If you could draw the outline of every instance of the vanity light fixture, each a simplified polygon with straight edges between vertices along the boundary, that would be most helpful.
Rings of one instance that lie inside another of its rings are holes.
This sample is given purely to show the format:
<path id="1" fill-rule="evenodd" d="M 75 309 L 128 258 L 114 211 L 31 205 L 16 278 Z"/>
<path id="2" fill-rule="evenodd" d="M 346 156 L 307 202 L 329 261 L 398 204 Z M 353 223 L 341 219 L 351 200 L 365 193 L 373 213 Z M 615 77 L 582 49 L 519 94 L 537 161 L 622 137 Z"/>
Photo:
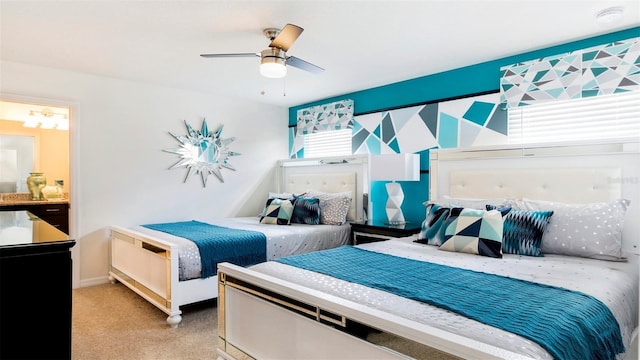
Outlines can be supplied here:
<path id="1" fill-rule="evenodd" d="M 35 128 L 39 126 L 42 129 L 48 129 L 69 130 L 69 120 L 67 114 L 60 113 L 56 113 L 50 109 L 44 108 L 40 111 L 34 110 L 30 110 L 28 115 L 24 121 L 23 126 L 26 127 Z"/>
<path id="2" fill-rule="evenodd" d="M 624 8 L 620 6 L 615 6 L 604 9 L 600 11 L 595 14 L 596 18 L 596 21 L 600 24 L 607 26 L 611 26 L 616 23 L 617 23 L 623 19 Z"/>
<path id="3" fill-rule="evenodd" d="M 38 126 L 39 122 L 39 120 L 37 116 L 35 114 L 33 110 L 31 110 L 25 120 L 23 124 L 24 127 L 34 128 Z"/>

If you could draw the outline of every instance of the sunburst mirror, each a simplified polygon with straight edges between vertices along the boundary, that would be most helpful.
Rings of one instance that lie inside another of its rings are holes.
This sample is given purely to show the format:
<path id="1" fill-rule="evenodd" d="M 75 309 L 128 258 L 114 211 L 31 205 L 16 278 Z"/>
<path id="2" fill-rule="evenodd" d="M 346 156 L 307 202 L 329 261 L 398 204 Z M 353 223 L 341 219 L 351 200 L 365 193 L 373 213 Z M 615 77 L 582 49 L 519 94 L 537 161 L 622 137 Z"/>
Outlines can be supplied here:
<path id="1" fill-rule="evenodd" d="M 182 168 L 183 167 L 187 168 L 187 172 L 184 183 L 194 174 L 200 174 L 203 187 L 206 187 L 208 177 L 212 174 L 216 176 L 221 182 L 225 182 L 221 171 L 223 167 L 230 170 L 236 170 L 229 162 L 229 157 L 240 155 L 242 154 L 228 150 L 229 144 L 235 140 L 235 137 L 224 139 L 221 136 L 223 125 L 221 125 L 214 131 L 209 131 L 206 119 L 203 119 L 201 130 L 197 131 L 185 121 L 184 122 L 187 129 L 187 135 L 183 135 L 177 136 L 170 132 L 168 133 L 172 136 L 180 143 L 179 147 L 165 150 L 164 151 L 175 154 L 179 157 L 179 160 L 168 169 Z"/>

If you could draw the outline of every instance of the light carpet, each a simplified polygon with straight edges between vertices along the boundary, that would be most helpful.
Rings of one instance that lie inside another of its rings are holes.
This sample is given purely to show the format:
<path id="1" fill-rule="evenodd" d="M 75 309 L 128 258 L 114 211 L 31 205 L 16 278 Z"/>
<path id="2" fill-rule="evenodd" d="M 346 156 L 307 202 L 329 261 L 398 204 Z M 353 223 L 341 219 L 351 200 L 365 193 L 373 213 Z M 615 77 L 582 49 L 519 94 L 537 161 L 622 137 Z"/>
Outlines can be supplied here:
<path id="1" fill-rule="evenodd" d="M 167 315 L 124 286 L 118 283 L 73 289 L 72 354 L 72 360 L 160 360 L 164 359 L 181 360 L 216 359 L 217 329 L 217 308 L 215 300 L 182 307 L 182 321 L 177 328 L 172 328 L 166 324 Z M 417 359 L 441 360 L 453 358 L 436 350 L 384 334 L 373 334 L 369 335 L 369 340 L 404 353 Z"/>

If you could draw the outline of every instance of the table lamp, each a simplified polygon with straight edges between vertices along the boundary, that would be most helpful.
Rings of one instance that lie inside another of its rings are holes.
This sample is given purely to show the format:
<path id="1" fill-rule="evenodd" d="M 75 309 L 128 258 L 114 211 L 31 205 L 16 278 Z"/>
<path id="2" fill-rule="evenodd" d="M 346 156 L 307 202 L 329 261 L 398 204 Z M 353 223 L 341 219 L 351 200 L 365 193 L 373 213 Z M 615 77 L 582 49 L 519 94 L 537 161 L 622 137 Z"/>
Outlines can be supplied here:
<path id="1" fill-rule="evenodd" d="M 400 225 L 406 223 L 401 208 L 404 196 L 401 185 L 395 181 L 420 181 L 420 154 L 393 154 L 375 155 L 371 157 L 370 169 L 371 181 L 392 181 L 386 184 L 386 188 L 388 195 L 388 199 L 386 205 L 386 209 L 388 224 L 393 225 Z"/>

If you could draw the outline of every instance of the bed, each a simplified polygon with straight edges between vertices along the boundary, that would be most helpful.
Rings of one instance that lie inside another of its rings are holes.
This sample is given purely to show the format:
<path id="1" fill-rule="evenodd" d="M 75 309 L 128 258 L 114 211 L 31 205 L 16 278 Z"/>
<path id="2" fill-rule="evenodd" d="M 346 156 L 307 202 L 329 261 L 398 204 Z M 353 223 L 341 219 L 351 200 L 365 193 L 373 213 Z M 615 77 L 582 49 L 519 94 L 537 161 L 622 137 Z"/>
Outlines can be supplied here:
<path id="1" fill-rule="evenodd" d="M 468 270 L 541 284 L 568 289 L 567 293 L 584 295 L 607 316 L 618 346 L 608 358 L 637 359 L 638 336 L 638 245 L 640 241 L 639 208 L 640 151 L 637 142 L 583 146 L 541 146 L 525 148 L 508 147 L 467 150 L 440 150 L 432 152 L 430 162 L 430 197 L 432 203 L 445 203 L 471 209 L 478 198 L 480 205 L 507 199 L 514 204 L 553 206 L 554 212 L 546 225 L 545 235 L 568 229 L 565 208 L 594 210 L 597 203 L 623 206 L 624 226 L 614 230 L 621 237 L 623 252 L 591 252 L 589 244 L 572 249 L 572 241 L 561 237 L 558 244 L 569 245 L 566 253 L 550 248 L 554 243 L 549 240 L 543 257 L 504 253 L 500 259 L 455 251 L 443 251 L 437 246 L 415 242 L 421 235 L 345 248 L 372 256 L 375 271 L 387 268 L 387 256 L 392 255 L 402 260 L 420 262 L 410 269 L 443 265 L 466 274 Z M 243 268 L 224 263 L 219 265 L 218 332 L 218 355 L 222 359 L 257 358 L 412 358 L 519 359 L 572 358 L 582 349 L 571 348 L 582 338 L 567 337 L 572 341 L 526 336 L 522 333 L 499 328 L 472 314 L 462 315 L 453 308 L 446 310 L 382 290 L 376 275 L 360 284 L 349 280 L 350 269 L 333 271 L 352 261 L 352 256 L 336 260 L 336 256 L 345 256 L 341 248 L 311 254 L 314 258 L 301 255 Z M 328 262 L 319 262 L 316 269 L 299 265 L 313 261 L 323 255 Z M 561 352 L 549 342 L 555 342 L 576 353 Z M 496 307 L 496 313 L 507 315 L 504 319 L 517 318 L 501 308 Z M 280 324 L 278 333 L 268 331 L 274 323 Z M 491 310 L 497 301 L 482 305 Z M 568 328 L 579 328 L 577 318 Z M 584 223 L 568 230 L 579 232 Z M 562 310 L 583 312 L 568 306 Z M 546 311 L 539 316 L 556 316 Z"/>
<path id="2" fill-rule="evenodd" d="M 216 298 L 218 294 L 217 276 L 202 276 L 206 267 L 215 269 L 215 264 L 201 264 L 199 249 L 193 242 L 176 234 L 148 227 L 151 225 L 168 225 L 163 223 L 131 226 L 111 226 L 109 278 L 111 282 L 119 281 L 167 314 L 167 323 L 174 328 L 182 321 L 180 306 Z M 279 198 L 286 194 L 301 194 L 313 190 L 315 196 L 331 196 L 335 194 L 352 194 L 345 217 L 349 221 L 361 220 L 365 217 L 362 201 L 365 192 L 367 157 L 337 158 L 281 161 L 278 166 L 279 187 L 273 193 L 265 194 L 265 198 Z M 298 223 L 284 226 L 260 223 L 260 217 L 244 217 L 195 220 L 198 226 L 219 226 L 225 229 L 236 229 L 263 234 L 266 240 L 264 252 L 267 261 L 284 256 L 332 248 L 349 243 L 350 239 L 350 227 L 348 223 L 310 225 Z"/>

